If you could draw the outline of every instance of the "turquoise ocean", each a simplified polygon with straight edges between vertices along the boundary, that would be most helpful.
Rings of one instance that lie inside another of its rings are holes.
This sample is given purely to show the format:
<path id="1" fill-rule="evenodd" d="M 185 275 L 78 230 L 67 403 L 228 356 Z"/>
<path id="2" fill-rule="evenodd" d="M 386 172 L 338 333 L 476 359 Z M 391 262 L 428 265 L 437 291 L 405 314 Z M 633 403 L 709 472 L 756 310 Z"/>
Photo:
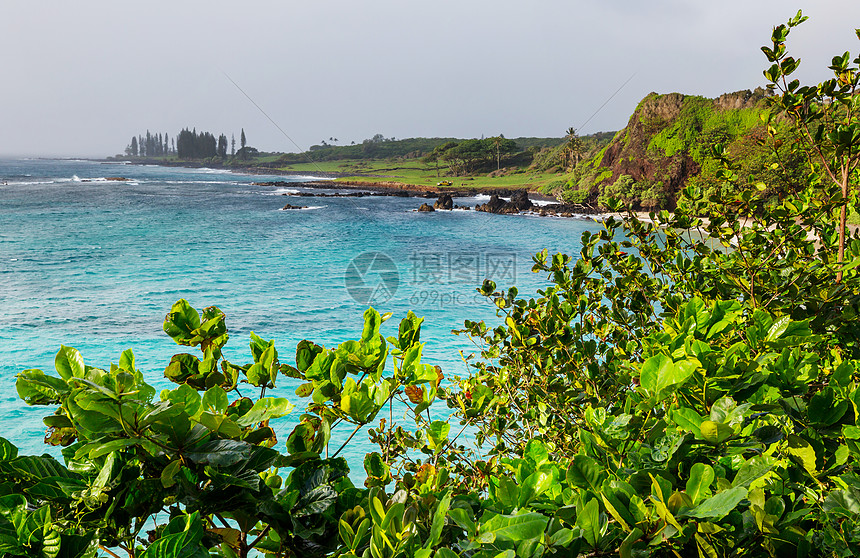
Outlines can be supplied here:
<path id="1" fill-rule="evenodd" d="M 389 197 L 329 198 L 291 196 L 304 188 L 287 184 L 273 187 L 253 184 L 264 181 L 302 182 L 308 177 L 250 176 L 218 170 L 144 166 L 76 160 L 0 160 L 0 434 L 30 454 L 60 453 L 44 443 L 41 419 L 49 409 L 26 407 L 15 392 L 15 374 L 31 367 L 53 372 L 53 358 L 62 343 L 80 350 L 87 364 L 106 368 L 130 347 L 148 382 L 158 389 L 171 387 L 162 374 L 173 353 L 194 351 L 177 345 L 160 329 L 165 315 L 174 301 L 184 297 L 197 309 L 216 304 L 226 313 L 231 336 L 224 352 L 229 361 L 249 363 L 248 332 L 276 341 L 281 362 L 293 363 L 296 343 L 306 338 L 329 347 L 361 335 L 362 315 L 369 302 L 378 310 L 395 314 L 384 326 L 384 335 L 395 335 L 398 322 L 410 309 L 423 318 L 424 363 L 439 364 L 447 377 L 469 373 L 459 354 L 475 351 L 467 337 L 450 334 L 468 319 L 499 323 L 493 306 L 474 290 L 488 277 L 504 288 L 515 284 L 524 296 L 548 285 L 545 277 L 531 272 L 533 254 L 540 251 L 576 253 L 583 232 L 601 227 L 589 219 L 496 215 L 467 211 L 420 213 L 414 211 L 426 199 Z M 290 398 L 298 408 L 277 426 L 281 449 L 304 403 L 294 394 L 295 382 L 281 377 L 274 395 Z M 370 446 L 363 431 L 345 453 L 355 473 Z M 485 197 L 455 199 L 460 206 L 480 203 Z M 300 210 L 281 210 L 285 203 L 310 207 Z M 333 444 L 350 433 L 343 432 L 334 436 Z M 107 177 L 124 177 L 126 181 L 108 181 Z M 442 404 L 436 415 L 446 417 Z"/>

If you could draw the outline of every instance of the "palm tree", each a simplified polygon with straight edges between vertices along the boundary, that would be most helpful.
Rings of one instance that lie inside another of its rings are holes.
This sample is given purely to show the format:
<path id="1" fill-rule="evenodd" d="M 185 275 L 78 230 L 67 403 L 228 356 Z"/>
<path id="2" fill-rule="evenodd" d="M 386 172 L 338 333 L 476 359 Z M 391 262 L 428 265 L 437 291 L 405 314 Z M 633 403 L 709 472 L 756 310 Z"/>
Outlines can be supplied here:
<path id="1" fill-rule="evenodd" d="M 580 157 L 584 149 L 584 145 L 582 140 L 578 134 L 575 128 L 571 127 L 567 131 L 566 137 L 567 142 L 563 150 L 565 156 L 569 161 L 572 157 L 574 159 L 573 164 L 574 169 L 578 165 Z"/>

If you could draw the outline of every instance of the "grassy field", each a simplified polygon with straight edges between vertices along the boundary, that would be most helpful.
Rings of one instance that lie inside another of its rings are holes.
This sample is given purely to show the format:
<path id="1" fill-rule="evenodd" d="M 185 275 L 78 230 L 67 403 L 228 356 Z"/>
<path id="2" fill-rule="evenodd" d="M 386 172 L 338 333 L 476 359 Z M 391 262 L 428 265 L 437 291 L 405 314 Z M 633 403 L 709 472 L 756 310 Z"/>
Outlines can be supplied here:
<path id="1" fill-rule="evenodd" d="M 438 177 L 435 166 L 424 164 L 419 161 L 397 162 L 382 160 L 344 160 L 327 162 L 296 164 L 282 167 L 278 170 L 311 174 L 316 173 L 340 173 L 344 174 L 336 181 L 395 182 L 418 186 L 435 186 L 441 181 L 450 180 L 453 188 L 487 189 L 500 188 L 520 188 L 535 190 L 561 180 L 561 174 L 533 172 L 519 168 L 504 176 L 490 177 L 486 175 L 463 177 L 444 177 L 444 169 L 440 169 Z"/>

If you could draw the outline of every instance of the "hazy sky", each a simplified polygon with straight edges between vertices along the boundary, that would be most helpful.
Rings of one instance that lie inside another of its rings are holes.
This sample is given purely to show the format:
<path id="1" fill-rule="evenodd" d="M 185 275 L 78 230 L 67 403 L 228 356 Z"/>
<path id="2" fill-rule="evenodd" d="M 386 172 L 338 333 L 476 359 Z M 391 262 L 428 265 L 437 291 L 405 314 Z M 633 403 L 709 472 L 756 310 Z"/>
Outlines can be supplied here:
<path id="1" fill-rule="evenodd" d="M 121 152 L 133 135 L 149 130 L 174 135 L 183 127 L 237 135 L 243 126 L 250 145 L 269 152 L 297 150 L 224 75 L 228 74 L 302 149 L 334 135 L 343 145 L 381 133 L 387 137 L 561 136 L 570 125 L 587 132 L 622 129 L 638 101 L 650 91 L 711 95 L 760 86 L 766 62 L 758 47 L 767 43 L 771 29 L 801 9 L 812 18 L 792 33 L 788 49 L 804 60 L 799 76 L 805 80 L 823 80 L 832 54 L 860 51 L 853 28 L 860 27 L 860 3 L 856 0 L 725 0 L 721 1 L 679 0 L 371 0 L 253 1 L 45 1 L 1 0 L 0 11 L 0 156 L 23 155 L 105 156 Z M 633 79 L 586 125 L 586 120 L 633 74 Z"/>

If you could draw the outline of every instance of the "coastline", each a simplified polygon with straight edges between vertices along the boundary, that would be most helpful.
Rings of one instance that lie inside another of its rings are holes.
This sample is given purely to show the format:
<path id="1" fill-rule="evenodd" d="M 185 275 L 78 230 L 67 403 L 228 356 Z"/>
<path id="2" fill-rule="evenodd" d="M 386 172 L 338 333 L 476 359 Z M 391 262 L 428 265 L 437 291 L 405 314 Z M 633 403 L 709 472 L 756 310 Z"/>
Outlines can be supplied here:
<path id="1" fill-rule="evenodd" d="M 369 178 L 385 178 L 385 176 L 370 173 L 358 174 L 354 171 L 348 172 L 324 171 L 320 170 L 308 171 L 297 171 L 257 165 L 239 166 L 226 166 L 216 163 L 205 164 L 192 161 L 161 161 L 155 162 L 143 161 L 131 161 L 127 159 L 87 159 L 93 162 L 123 164 L 139 166 L 150 165 L 169 167 L 200 169 L 206 168 L 227 171 L 232 173 L 253 176 L 277 176 L 311 178 L 336 184 L 338 188 L 352 189 L 359 188 L 376 191 L 402 190 L 441 193 L 446 192 L 450 193 L 462 191 L 490 194 L 497 192 L 505 192 L 497 195 L 509 195 L 513 192 L 520 191 L 527 191 L 529 195 L 541 200 L 557 200 L 553 197 L 545 195 L 530 187 L 518 188 L 504 187 L 470 188 L 459 186 L 441 187 L 388 180 L 383 181 L 339 180 L 345 178 L 353 178 L 357 176 L 365 176 Z"/>
<path id="2" fill-rule="evenodd" d="M 345 190 L 353 192 L 341 194 L 300 194 L 299 197 L 345 197 L 360 196 L 362 192 L 369 192 L 373 195 L 399 197 L 438 198 L 434 206 L 444 211 L 454 208 L 473 210 L 500 215 L 523 215 L 587 219 L 600 223 L 608 216 L 595 208 L 583 205 L 559 202 L 556 198 L 527 188 L 474 188 L 429 186 L 390 181 L 334 180 L 347 175 L 340 173 L 323 172 L 311 174 L 307 172 L 289 171 L 256 167 L 226 168 L 219 166 L 214 167 L 188 162 L 167 162 L 167 164 L 157 163 L 144 163 L 148 165 L 201 169 L 216 169 L 247 176 L 267 176 L 302 177 L 303 181 L 260 181 L 252 184 L 267 187 L 298 187 L 316 190 Z M 481 195 L 490 196 L 489 202 L 472 207 L 450 206 L 454 198 L 475 197 Z M 530 201 L 542 202 L 523 207 L 506 200 L 525 193 Z M 443 196 L 448 198 L 449 207 L 437 207 Z M 119 162 L 109 159 L 94 160 L 94 162 L 109 164 Z M 145 164 L 123 160 L 121 164 L 139 166 Z M 287 204 L 284 209 L 297 209 L 302 207 Z M 419 211 L 435 211 L 433 207 L 424 209 L 425 203 Z M 352 172 L 349 177 L 356 176 Z"/>

